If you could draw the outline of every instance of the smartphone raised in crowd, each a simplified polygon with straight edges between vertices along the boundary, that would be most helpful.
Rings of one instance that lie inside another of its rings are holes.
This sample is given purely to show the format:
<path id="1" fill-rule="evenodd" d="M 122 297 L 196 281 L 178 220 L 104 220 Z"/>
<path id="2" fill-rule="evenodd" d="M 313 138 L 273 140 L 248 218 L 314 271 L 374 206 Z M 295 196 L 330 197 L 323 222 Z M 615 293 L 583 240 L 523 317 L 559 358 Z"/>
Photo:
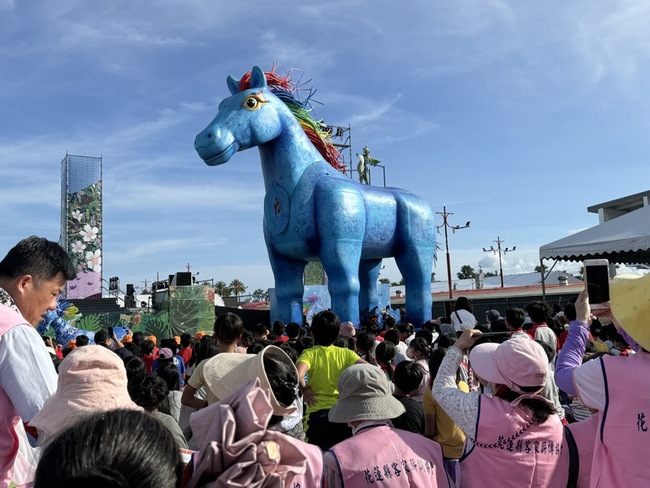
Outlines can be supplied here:
<path id="1" fill-rule="evenodd" d="M 610 297 L 609 288 L 610 283 L 609 268 L 609 263 L 607 259 L 589 259 L 584 261 L 584 279 L 589 298 L 589 302 L 593 304 L 598 304 L 609 301 Z"/>

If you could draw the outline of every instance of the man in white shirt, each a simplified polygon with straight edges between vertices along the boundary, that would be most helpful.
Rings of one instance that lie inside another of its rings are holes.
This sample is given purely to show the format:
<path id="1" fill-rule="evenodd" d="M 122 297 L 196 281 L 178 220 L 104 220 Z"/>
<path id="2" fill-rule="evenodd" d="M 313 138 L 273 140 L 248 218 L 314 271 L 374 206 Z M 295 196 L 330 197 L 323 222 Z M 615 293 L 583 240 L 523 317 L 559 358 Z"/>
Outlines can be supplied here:
<path id="1" fill-rule="evenodd" d="M 52 361 L 40 336 L 34 328 L 43 318 L 47 311 L 56 309 L 57 300 L 67 281 L 75 277 L 75 270 L 65 250 L 56 243 L 33 236 L 21 241 L 13 247 L 0 263 L 0 488 L 8 486 L 12 482 L 30 482 L 30 465 L 20 456 L 29 449 L 20 422 L 30 421 L 56 389 L 57 377 Z"/>

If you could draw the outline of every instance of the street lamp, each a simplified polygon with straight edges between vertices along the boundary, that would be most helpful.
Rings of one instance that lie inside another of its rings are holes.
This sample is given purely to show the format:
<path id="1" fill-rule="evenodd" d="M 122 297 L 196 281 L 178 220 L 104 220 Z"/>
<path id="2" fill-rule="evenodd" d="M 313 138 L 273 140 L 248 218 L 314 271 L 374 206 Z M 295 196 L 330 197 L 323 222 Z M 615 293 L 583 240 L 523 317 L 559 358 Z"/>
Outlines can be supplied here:
<path id="1" fill-rule="evenodd" d="M 444 227 L 445 242 L 446 256 L 447 270 L 448 280 L 449 294 L 449 298 L 452 299 L 452 281 L 451 274 L 450 257 L 448 239 L 448 233 L 447 229 L 451 228 L 453 233 L 458 230 L 464 229 L 470 227 L 470 221 L 467 221 L 464 226 L 451 226 L 448 222 L 448 216 L 453 215 L 453 213 L 446 211 L 446 206 L 443 206 L 443 212 L 436 212 L 437 214 L 442 215 L 443 219 L 443 223 L 437 227 L 436 225 L 436 229 L 439 233 L 441 227 Z"/>
<path id="2" fill-rule="evenodd" d="M 516 250 L 516 245 L 512 249 L 508 248 L 502 248 L 500 245 L 506 241 L 501 241 L 499 236 L 497 236 L 497 240 L 492 242 L 497 242 L 497 246 L 496 250 L 492 245 L 489 249 L 483 248 L 483 252 L 492 252 L 496 255 L 498 252 L 499 264 L 499 268 L 501 287 L 502 289 L 504 286 L 503 274 L 502 265 L 502 254 L 507 254 L 508 252 L 512 252 Z"/>

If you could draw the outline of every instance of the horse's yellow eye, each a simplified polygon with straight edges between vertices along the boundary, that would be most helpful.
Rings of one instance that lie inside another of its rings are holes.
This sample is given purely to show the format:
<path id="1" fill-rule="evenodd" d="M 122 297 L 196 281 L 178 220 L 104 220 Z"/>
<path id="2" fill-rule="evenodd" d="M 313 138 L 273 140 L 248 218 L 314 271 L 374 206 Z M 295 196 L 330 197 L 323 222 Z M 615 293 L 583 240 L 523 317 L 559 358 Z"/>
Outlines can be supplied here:
<path id="1" fill-rule="evenodd" d="M 260 95 L 256 94 L 252 94 L 247 97 L 243 101 L 242 105 L 245 109 L 253 111 L 260 108 L 262 104 L 266 102 Z"/>

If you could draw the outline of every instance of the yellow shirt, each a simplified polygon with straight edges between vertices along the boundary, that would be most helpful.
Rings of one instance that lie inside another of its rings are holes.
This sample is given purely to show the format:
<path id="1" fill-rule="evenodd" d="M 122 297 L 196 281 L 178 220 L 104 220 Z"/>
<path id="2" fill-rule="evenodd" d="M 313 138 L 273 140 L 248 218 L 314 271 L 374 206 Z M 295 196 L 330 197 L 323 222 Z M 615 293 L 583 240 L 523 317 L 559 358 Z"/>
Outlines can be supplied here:
<path id="1" fill-rule="evenodd" d="M 431 388 L 427 388 L 423 395 L 423 407 L 425 415 L 425 426 L 429 416 L 435 418 L 435 432 L 432 438 L 441 445 L 444 457 L 450 459 L 459 459 L 462 455 L 465 442 L 465 433 L 460 429 L 440 406 L 434 398 L 432 394 Z M 469 388 L 466 382 L 459 381 L 458 385 L 458 389 L 468 394 Z M 428 438 L 431 433 L 426 426 L 425 431 Z"/>
<path id="2" fill-rule="evenodd" d="M 307 378 L 307 384 L 314 393 L 317 404 L 307 407 L 307 414 L 315 411 L 329 409 L 338 401 L 339 393 L 337 389 L 337 384 L 339 377 L 344 370 L 353 365 L 359 360 L 359 356 L 353 351 L 349 349 L 331 345 L 329 346 L 317 346 L 304 350 L 297 362 L 306 364 L 308 369 Z"/>

